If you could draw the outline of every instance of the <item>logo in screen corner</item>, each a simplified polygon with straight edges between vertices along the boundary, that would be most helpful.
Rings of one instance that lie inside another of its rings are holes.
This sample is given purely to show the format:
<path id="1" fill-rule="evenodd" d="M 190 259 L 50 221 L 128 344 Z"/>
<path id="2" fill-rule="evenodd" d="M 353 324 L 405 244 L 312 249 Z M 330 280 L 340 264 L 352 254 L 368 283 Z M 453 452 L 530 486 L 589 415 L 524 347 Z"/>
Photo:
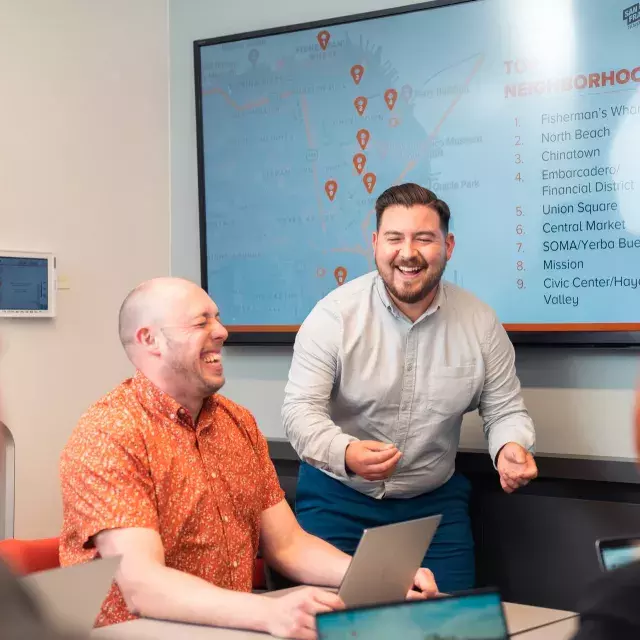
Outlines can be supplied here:
<path id="1" fill-rule="evenodd" d="M 623 10 L 623 19 L 629 29 L 640 27 L 640 1 L 627 8 Z"/>

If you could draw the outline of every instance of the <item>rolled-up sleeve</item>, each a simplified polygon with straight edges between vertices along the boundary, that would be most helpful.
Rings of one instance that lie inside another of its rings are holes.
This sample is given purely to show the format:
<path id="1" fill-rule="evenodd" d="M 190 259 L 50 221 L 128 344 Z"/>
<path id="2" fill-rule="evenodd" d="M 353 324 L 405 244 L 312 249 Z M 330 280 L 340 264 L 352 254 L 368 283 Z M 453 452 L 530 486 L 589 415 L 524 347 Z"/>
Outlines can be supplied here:
<path id="1" fill-rule="evenodd" d="M 339 373 L 339 361 L 338 356 L 341 334 L 340 318 L 324 302 L 318 304 L 307 317 L 297 333 L 282 411 L 282 418 L 285 433 L 300 458 L 311 465 L 344 479 L 348 477 L 345 467 L 345 450 L 349 443 L 357 439 L 343 432 L 341 428 L 332 421 L 329 411 L 330 400 L 333 387 Z"/>
<path id="2" fill-rule="evenodd" d="M 521 394 L 521 384 L 516 374 L 514 349 L 503 326 L 494 315 L 490 321 L 483 345 L 483 354 L 485 366 L 485 380 L 480 399 L 479 412 L 483 420 L 485 436 L 487 436 L 489 452 L 495 467 L 497 454 L 503 446 L 509 442 L 515 442 L 532 453 L 535 453 L 535 431 L 533 422 L 527 410 Z"/>

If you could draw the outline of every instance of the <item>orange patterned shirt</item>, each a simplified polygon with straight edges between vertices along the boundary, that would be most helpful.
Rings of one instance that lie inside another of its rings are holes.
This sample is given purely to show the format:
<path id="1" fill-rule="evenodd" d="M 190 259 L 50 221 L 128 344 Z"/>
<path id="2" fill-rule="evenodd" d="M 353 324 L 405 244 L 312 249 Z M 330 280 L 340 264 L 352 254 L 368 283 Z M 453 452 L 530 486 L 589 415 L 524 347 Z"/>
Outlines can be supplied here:
<path id="1" fill-rule="evenodd" d="M 151 528 L 160 534 L 164 548 L 166 565 L 202 578 L 219 587 L 241 591 L 251 591 L 254 561 L 258 548 L 261 512 L 279 503 L 284 497 L 264 438 L 248 410 L 217 394 L 206 399 L 195 427 L 189 412 L 137 371 L 134 377 L 125 381 L 97 403 L 83 416 L 62 453 L 60 467 L 64 517 L 60 543 L 60 559 L 63 566 L 91 560 L 99 555 L 91 540 L 101 530 L 131 527 Z M 129 612 L 119 588 L 114 582 L 96 621 L 96 627 L 136 618 Z"/>

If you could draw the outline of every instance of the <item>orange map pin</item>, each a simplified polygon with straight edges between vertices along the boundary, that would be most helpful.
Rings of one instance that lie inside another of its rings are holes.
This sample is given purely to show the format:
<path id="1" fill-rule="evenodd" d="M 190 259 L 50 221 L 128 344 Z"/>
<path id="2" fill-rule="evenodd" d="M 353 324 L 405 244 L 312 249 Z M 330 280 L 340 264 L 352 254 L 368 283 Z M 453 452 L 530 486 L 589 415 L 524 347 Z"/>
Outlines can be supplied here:
<path id="1" fill-rule="evenodd" d="M 364 73 L 364 68 L 361 64 L 357 64 L 351 67 L 351 75 L 356 85 L 359 84 L 362 77 Z"/>
<path id="2" fill-rule="evenodd" d="M 370 134 L 368 130 L 362 129 L 357 132 L 357 140 L 363 151 L 365 150 L 367 145 L 370 138 Z"/>
<path id="3" fill-rule="evenodd" d="M 366 156 L 361 153 L 357 153 L 353 158 L 353 163 L 355 167 L 358 174 L 361 174 L 364 169 L 366 162 Z"/>
<path id="4" fill-rule="evenodd" d="M 385 102 L 390 111 L 392 110 L 396 102 L 398 95 L 396 89 L 387 89 L 384 94 Z"/>
<path id="5" fill-rule="evenodd" d="M 354 104 L 356 108 L 356 109 L 361 116 L 363 115 L 365 111 L 367 106 L 368 100 L 367 98 L 363 96 L 359 96 L 354 100 Z"/>
<path id="6" fill-rule="evenodd" d="M 336 280 L 338 284 L 338 286 L 342 285 L 346 280 L 347 275 L 347 271 L 345 267 L 339 266 L 334 271 L 334 275 Z"/>
<path id="7" fill-rule="evenodd" d="M 366 173 L 363 179 L 364 184 L 369 194 L 371 194 L 375 186 L 376 182 L 376 175 L 372 173 Z"/>
<path id="8" fill-rule="evenodd" d="M 323 50 L 326 50 L 326 48 L 329 42 L 330 38 L 330 34 L 327 30 L 322 30 L 317 34 L 317 38 L 318 42 Z"/>
<path id="9" fill-rule="evenodd" d="M 325 184 L 325 191 L 330 200 L 333 201 L 335 197 L 338 187 L 338 183 L 334 180 L 328 180 Z"/>

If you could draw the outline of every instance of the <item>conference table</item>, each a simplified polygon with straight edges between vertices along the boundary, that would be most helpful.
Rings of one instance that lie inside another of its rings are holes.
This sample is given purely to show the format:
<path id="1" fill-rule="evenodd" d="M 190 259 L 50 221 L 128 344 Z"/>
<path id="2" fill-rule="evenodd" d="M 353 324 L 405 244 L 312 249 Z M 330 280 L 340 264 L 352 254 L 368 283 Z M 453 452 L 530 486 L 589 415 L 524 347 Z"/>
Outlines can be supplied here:
<path id="1" fill-rule="evenodd" d="M 167 621 L 146 619 L 137 620 L 95 629 L 91 634 L 91 640 L 263 640 L 273 636 L 257 632 L 171 622 Z M 570 640 L 577 630 L 577 619 L 572 612 L 549 609 L 513 603 L 505 603 L 504 606 L 509 633 L 522 640 Z M 290 591 L 290 588 L 263 594 L 274 598 Z"/>

